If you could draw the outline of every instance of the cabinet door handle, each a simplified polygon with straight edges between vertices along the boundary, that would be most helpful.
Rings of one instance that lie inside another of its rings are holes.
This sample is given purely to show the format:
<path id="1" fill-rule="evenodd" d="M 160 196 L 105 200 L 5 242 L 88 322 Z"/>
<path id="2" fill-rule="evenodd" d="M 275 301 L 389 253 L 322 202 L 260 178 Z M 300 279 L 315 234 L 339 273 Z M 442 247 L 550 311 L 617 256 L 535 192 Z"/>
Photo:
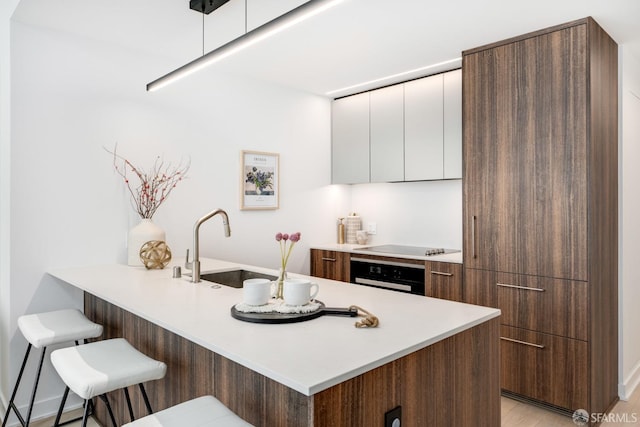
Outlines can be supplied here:
<path id="1" fill-rule="evenodd" d="M 540 292 L 545 292 L 545 289 L 539 288 L 528 287 L 513 285 L 500 283 L 496 283 L 497 286 L 523 290 L 533 291 Z"/>
<path id="2" fill-rule="evenodd" d="M 477 258 L 476 247 L 476 221 L 477 217 L 474 215 L 472 216 L 471 231 L 471 235 L 472 243 L 471 241 L 472 251 L 472 258 Z"/>
<path id="3" fill-rule="evenodd" d="M 323 257 L 322 260 L 325 261 L 335 262 L 336 260 L 335 258 L 331 258 Z"/>
<path id="4" fill-rule="evenodd" d="M 534 347 L 539 349 L 543 349 L 546 347 L 543 345 L 537 344 L 519 340 L 503 337 L 501 337 L 501 340 L 507 341 L 515 343 L 529 346 Z"/>
<path id="5" fill-rule="evenodd" d="M 454 274 L 450 273 L 435 271 L 431 271 L 431 274 L 445 276 L 454 276 L 452 275 Z"/>

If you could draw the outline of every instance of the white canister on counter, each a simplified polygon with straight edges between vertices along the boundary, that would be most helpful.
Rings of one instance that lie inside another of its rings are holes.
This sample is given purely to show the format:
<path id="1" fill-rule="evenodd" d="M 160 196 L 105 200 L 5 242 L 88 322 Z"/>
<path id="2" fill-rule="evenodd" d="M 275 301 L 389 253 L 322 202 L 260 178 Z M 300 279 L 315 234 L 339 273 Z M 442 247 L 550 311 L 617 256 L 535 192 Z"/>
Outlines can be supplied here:
<path id="1" fill-rule="evenodd" d="M 345 218 L 346 238 L 346 244 L 357 244 L 357 231 L 362 230 L 362 224 L 361 217 L 356 215 L 350 215 Z"/>

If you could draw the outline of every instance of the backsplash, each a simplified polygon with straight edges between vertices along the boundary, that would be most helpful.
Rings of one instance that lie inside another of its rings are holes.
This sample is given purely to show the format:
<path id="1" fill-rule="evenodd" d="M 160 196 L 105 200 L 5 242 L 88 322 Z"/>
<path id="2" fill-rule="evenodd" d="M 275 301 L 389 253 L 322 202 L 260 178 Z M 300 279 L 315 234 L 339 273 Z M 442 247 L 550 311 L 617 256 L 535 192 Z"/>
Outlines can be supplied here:
<path id="1" fill-rule="evenodd" d="M 365 230 L 370 222 L 376 223 L 376 235 L 369 235 L 369 244 L 392 243 L 462 249 L 462 180 L 448 180 L 444 181 L 433 181 L 351 185 L 351 210 L 362 218 L 362 226 Z"/>

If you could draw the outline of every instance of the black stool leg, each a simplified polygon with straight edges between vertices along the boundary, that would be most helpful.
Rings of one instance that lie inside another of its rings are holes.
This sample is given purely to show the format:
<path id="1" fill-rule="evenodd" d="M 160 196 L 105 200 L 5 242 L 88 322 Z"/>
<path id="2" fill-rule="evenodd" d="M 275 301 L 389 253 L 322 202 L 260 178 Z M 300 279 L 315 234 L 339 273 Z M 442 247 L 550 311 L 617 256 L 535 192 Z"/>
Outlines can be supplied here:
<path id="1" fill-rule="evenodd" d="M 58 427 L 59 426 L 59 422 L 65 406 L 69 391 L 70 391 L 69 387 L 65 387 L 65 389 L 60 406 L 54 423 L 54 427 Z"/>
<path id="2" fill-rule="evenodd" d="M 29 425 L 36 394 L 43 363 L 46 352 L 46 347 L 43 347 L 42 354 L 39 363 L 34 385 L 32 392 L 29 406 L 26 420 L 23 419 L 14 402 L 15 396 L 25 368 L 32 345 L 33 344 L 29 343 L 25 355 L 14 389 L 5 416 L 2 426 L 4 427 L 8 420 L 11 408 L 14 412 L 23 426 L 28 427 Z"/>
<path id="3" fill-rule="evenodd" d="M 84 409 L 82 420 L 82 427 L 86 427 L 88 421 L 89 415 L 89 409 L 91 400 L 89 399 L 90 400 L 85 400 Z"/>
<path id="4" fill-rule="evenodd" d="M 124 387 L 123 390 L 125 395 L 126 401 L 127 404 L 130 417 L 130 420 L 132 423 L 135 419 L 133 411 L 129 393 L 127 387 Z"/>
<path id="5" fill-rule="evenodd" d="M 26 421 L 26 427 L 30 426 L 29 425 L 36 394 L 40 376 L 46 352 L 46 347 L 43 347 L 41 356 L 38 367 L 33 389 L 29 406 Z"/>
<path id="6" fill-rule="evenodd" d="M 59 424 L 54 424 L 54 427 L 63 426 L 83 420 L 85 426 L 88 421 L 89 417 L 94 414 L 93 399 L 88 399 L 84 400 L 83 407 L 83 415 L 76 418 L 70 419 Z"/>
<path id="7" fill-rule="evenodd" d="M 14 400 L 25 368 L 32 345 L 30 342 L 27 347 L 21 368 L 18 376 L 9 402 L 7 408 L 5 415 L 5 419 L 3 420 L 2 427 L 6 426 L 8 419 L 10 415 L 10 411 L 13 409 L 23 425 L 25 424 L 18 412 L 14 404 Z"/>
<path id="8" fill-rule="evenodd" d="M 150 403 L 143 384 L 141 383 L 140 382 L 139 386 L 143 399 L 149 415 L 153 413 Z"/>
<path id="9" fill-rule="evenodd" d="M 103 394 L 99 396 L 102 399 L 106 406 L 113 425 L 114 427 L 118 427 L 110 404 L 106 394 Z M 86 427 L 86 423 L 83 422 L 83 423 L 82 427 Z"/>

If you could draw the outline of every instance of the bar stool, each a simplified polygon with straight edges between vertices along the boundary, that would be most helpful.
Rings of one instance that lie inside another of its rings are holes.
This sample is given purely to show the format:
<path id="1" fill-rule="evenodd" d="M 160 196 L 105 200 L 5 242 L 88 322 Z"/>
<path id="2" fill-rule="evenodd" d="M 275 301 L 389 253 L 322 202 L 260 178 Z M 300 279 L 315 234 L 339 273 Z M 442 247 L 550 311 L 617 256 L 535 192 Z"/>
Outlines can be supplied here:
<path id="1" fill-rule="evenodd" d="M 121 427 L 181 427 L 185 426 L 210 427 L 250 427 L 252 425 L 243 420 L 230 410 L 218 400 L 212 396 L 203 396 L 171 407 L 127 424 Z"/>
<path id="2" fill-rule="evenodd" d="M 51 355 L 52 364 L 66 385 L 65 393 L 53 427 L 58 426 L 69 389 L 85 400 L 85 408 L 83 416 L 82 427 L 86 427 L 89 414 L 90 398 L 99 397 L 105 404 L 114 427 L 118 426 L 109 403 L 106 393 L 123 388 L 131 421 L 135 420 L 127 386 L 138 384 L 149 415 L 152 411 L 143 383 L 149 381 L 164 378 L 166 371 L 166 366 L 163 362 L 152 359 L 137 350 L 123 338 L 116 338 L 91 343 L 80 346 L 55 350 Z"/>
<path id="3" fill-rule="evenodd" d="M 8 405 L 2 427 L 6 425 L 12 409 L 23 427 L 29 426 L 40 376 L 46 352 L 47 346 L 74 341 L 78 344 L 80 340 L 101 336 L 103 329 L 101 325 L 91 322 L 78 309 L 65 309 L 49 312 L 25 315 L 18 317 L 18 327 L 28 343 L 22 365 Z M 26 421 L 18 410 L 14 402 L 28 359 L 32 347 L 43 349 L 39 362 L 26 418 Z"/>

